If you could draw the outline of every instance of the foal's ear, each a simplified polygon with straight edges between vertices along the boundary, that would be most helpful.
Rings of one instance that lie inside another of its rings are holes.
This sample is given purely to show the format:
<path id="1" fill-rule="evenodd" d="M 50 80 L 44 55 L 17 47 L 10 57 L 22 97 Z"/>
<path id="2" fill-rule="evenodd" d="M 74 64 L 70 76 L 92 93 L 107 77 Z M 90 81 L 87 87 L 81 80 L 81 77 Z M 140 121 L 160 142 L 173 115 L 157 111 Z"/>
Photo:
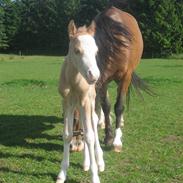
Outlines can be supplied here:
<path id="1" fill-rule="evenodd" d="M 96 29 L 96 24 L 93 20 L 87 29 L 88 33 L 92 35 L 93 36 L 94 36 Z"/>
<path id="2" fill-rule="evenodd" d="M 74 38 L 72 37 L 76 34 L 77 30 L 76 26 L 75 25 L 74 20 L 71 20 L 69 23 L 68 28 L 68 32 L 69 38 Z"/>

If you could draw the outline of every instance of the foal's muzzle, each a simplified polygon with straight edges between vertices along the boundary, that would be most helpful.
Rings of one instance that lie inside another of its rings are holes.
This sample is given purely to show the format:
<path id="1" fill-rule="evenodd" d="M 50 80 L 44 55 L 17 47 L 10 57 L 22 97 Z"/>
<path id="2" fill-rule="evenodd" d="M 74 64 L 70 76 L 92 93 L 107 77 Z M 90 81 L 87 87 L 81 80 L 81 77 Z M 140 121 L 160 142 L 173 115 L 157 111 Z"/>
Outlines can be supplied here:
<path id="1" fill-rule="evenodd" d="M 99 76 L 98 72 L 97 74 L 95 74 L 89 69 L 87 72 L 86 77 L 87 75 L 87 80 L 89 84 L 93 84 L 96 83 L 99 77 Z"/>

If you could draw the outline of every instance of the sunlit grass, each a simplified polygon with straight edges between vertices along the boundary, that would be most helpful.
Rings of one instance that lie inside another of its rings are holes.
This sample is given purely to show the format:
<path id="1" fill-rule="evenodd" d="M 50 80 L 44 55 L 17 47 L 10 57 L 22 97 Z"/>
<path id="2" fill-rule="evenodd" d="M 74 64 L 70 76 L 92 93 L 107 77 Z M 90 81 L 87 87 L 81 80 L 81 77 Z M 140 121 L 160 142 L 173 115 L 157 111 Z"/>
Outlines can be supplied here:
<path id="1" fill-rule="evenodd" d="M 61 114 L 62 112 L 60 96 L 57 91 L 57 86 L 60 69 L 63 57 L 28 56 L 4 55 L 0 55 L 0 182 L 5 183 L 49 183 L 54 182 L 60 167 L 60 162 L 62 158 L 63 143 L 61 135 L 63 127 Z M 148 60 L 143 60 L 137 69 L 137 73 L 150 84 L 158 96 L 152 97 L 145 94 L 143 103 L 134 93 L 131 101 L 129 111 L 125 111 L 125 127 L 123 131 L 124 145 L 122 153 L 117 154 L 107 148 L 102 144 L 106 166 L 106 170 L 100 174 L 101 182 L 106 183 L 179 183 L 183 182 L 183 60 L 169 59 L 150 59 Z M 71 153 L 71 165 L 68 172 L 68 183 L 86 183 L 90 182 L 90 174 L 82 171 L 82 153 Z M 114 104 L 116 93 L 114 82 L 109 88 L 112 103 Z M 100 140 L 103 141 L 103 131 L 100 129 Z"/>

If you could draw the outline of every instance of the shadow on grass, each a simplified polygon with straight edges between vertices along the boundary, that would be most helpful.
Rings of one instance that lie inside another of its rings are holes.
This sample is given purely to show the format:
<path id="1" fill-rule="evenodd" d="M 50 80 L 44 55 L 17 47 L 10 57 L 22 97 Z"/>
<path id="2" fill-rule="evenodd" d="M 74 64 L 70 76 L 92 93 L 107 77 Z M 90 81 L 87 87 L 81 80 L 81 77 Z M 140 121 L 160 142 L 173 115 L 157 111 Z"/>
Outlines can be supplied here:
<path id="1" fill-rule="evenodd" d="M 28 175 L 37 177 L 41 177 L 48 176 L 52 177 L 53 180 L 56 180 L 56 174 L 50 173 L 32 173 L 24 172 L 16 170 L 12 170 L 8 168 L 4 167 L 2 167 L 1 169 L 0 167 L 0 171 L 6 173 L 12 173 L 16 174 L 25 175 L 27 176 Z"/>
<path id="2" fill-rule="evenodd" d="M 36 148 L 45 150 L 46 151 L 63 151 L 63 145 L 55 143 L 55 140 L 61 140 L 61 135 L 51 135 L 44 132 L 54 129 L 56 123 L 59 123 L 63 120 L 54 116 L 38 116 L 34 115 L 30 116 L 24 115 L 0 115 L 0 144 L 9 147 L 16 147 L 27 148 L 33 150 L 37 149 Z M 0 157 L 5 159 L 14 158 L 18 158 L 20 161 L 26 159 L 26 158 L 34 160 L 39 162 L 43 162 L 47 159 L 49 161 L 60 164 L 60 160 L 56 158 L 52 157 L 45 158 L 40 155 L 36 155 L 31 152 L 30 153 L 26 152 L 21 152 L 20 154 L 11 152 L 6 152 L 0 151 Z M 58 172 L 54 173 L 50 172 L 40 173 L 27 170 L 26 171 L 11 169 L 10 167 L 6 167 L 0 166 L 0 172 L 5 173 L 11 173 L 19 175 L 32 176 L 39 178 L 47 176 L 51 178 L 55 183 Z M 78 169 L 83 169 L 81 163 L 76 163 L 70 162 L 70 166 Z M 74 183 L 80 183 L 68 176 L 68 180 L 65 182 Z M 42 142 L 47 141 L 44 143 Z"/>
<path id="3" fill-rule="evenodd" d="M 9 158 L 13 158 L 25 160 L 27 158 L 32 160 L 36 160 L 37 162 L 41 162 L 45 161 L 45 157 L 36 155 L 29 153 L 17 154 L 13 154 L 6 152 L 0 152 L 0 157 L 3 158 L 7 158 L 5 159 Z M 55 158 L 56 159 L 52 158 L 47 159 L 49 158 L 46 159 L 52 162 L 59 163 L 60 163 L 60 160 L 58 160 Z"/>
<path id="4" fill-rule="evenodd" d="M 25 172 L 17 170 L 12 170 L 8 168 L 4 167 L 2 167 L 1 169 L 0 167 L 0 172 L 5 173 L 12 173 L 20 175 L 19 174 L 22 176 L 23 175 L 28 176 L 32 176 L 37 177 L 41 179 L 41 177 L 45 178 L 45 176 L 47 176 L 51 177 L 51 179 L 55 182 L 56 182 L 57 176 L 58 175 L 50 172 L 46 173 L 39 173 L 29 172 Z M 66 183 L 81 183 L 77 181 L 72 179 L 72 178 L 67 177 Z"/>
<path id="5" fill-rule="evenodd" d="M 60 118 L 53 116 L 38 116 L 34 115 L 30 116 L 26 115 L 0 115 L 0 144 L 7 146 L 19 146 L 28 148 L 32 149 L 35 148 L 39 148 L 43 149 L 47 151 L 56 150 L 62 150 L 63 146 L 51 142 L 51 140 L 56 140 L 61 139 L 60 135 L 49 135 L 43 132 L 55 128 L 54 124 L 60 122 L 61 120 Z M 36 142 L 35 144 L 36 139 L 39 139 L 37 144 Z M 44 143 L 45 139 L 47 141 Z M 42 141 L 43 139 L 43 142 L 39 142 Z"/>

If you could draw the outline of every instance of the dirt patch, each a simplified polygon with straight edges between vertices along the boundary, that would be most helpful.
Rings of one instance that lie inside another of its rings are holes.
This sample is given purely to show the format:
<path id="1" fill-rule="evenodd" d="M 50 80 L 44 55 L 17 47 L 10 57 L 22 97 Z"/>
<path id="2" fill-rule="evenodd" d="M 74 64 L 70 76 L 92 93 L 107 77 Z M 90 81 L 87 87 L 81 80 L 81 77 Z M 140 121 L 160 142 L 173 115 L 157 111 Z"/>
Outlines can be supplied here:
<path id="1" fill-rule="evenodd" d="M 165 137 L 160 141 L 165 142 L 173 142 L 182 141 L 183 139 L 183 137 L 182 136 L 170 135 Z"/>

